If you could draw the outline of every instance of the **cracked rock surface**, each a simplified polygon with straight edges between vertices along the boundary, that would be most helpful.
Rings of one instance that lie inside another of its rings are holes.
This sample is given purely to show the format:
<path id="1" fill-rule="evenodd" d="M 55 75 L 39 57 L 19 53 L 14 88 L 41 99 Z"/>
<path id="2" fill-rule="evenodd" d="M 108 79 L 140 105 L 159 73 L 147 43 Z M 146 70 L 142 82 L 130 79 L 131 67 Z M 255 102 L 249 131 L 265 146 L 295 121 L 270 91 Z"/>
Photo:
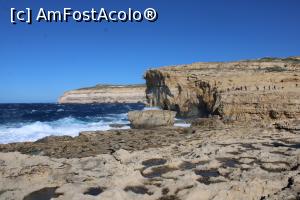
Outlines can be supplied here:
<path id="1" fill-rule="evenodd" d="M 113 151 L 109 151 L 102 153 L 87 154 L 83 151 L 68 157 L 64 154 L 33 155 L 31 151 L 15 152 L 2 152 L 6 151 L 13 151 L 13 145 L 1 145 L 0 162 L 0 199 L 28 200 L 43 199 L 68 199 L 135 200 L 190 200 L 259 199 L 300 199 L 300 134 L 286 129 L 279 129 L 254 125 L 243 126 L 239 125 L 225 125 L 221 128 L 216 128 L 164 129 L 151 130 L 154 132 L 153 136 L 169 134 L 167 138 L 152 137 L 153 143 L 158 142 L 156 146 L 145 146 L 141 149 L 134 146 L 130 149 L 118 148 Z M 123 139 L 128 142 L 137 143 L 143 139 L 141 134 L 132 135 L 131 139 L 127 137 Z M 90 139 L 86 139 L 86 145 L 93 141 L 98 145 L 96 139 L 101 137 L 100 133 L 96 136 L 89 132 Z M 21 151 L 27 147 L 29 143 L 19 143 L 17 150 Z M 149 130 L 130 130 L 134 132 L 145 131 Z M 127 135 L 125 130 L 120 135 Z"/>

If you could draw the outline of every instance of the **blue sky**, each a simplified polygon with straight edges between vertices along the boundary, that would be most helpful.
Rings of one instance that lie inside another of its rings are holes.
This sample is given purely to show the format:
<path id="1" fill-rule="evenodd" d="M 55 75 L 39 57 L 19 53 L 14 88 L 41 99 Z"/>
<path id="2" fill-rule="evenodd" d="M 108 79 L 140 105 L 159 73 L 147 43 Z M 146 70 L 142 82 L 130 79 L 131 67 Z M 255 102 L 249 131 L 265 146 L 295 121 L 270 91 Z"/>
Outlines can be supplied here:
<path id="1" fill-rule="evenodd" d="M 94 85 L 99 83 L 122 84 L 143 83 L 143 73 L 150 67 L 156 67 L 175 64 L 184 64 L 199 61 L 225 61 L 272 56 L 282 57 L 300 55 L 300 0 L 195 0 L 175 1 L 153 0 L 105 0 L 63 0 L 59 1 L 51 0 L 10 0 L 0 0 L 0 102 L 55 102 L 62 93 L 67 90 Z M 41 7 L 50 10 L 61 10 L 65 7 L 81 10 L 104 7 L 108 9 L 121 10 L 129 8 L 140 10 L 150 7 L 155 8 L 159 14 L 158 20 L 154 23 L 145 22 L 135 23 L 35 23 L 31 25 L 21 24 L 14 25 L 10 23 L 10 7 L 21 9 L 29 7 L 35 12 Z"/>

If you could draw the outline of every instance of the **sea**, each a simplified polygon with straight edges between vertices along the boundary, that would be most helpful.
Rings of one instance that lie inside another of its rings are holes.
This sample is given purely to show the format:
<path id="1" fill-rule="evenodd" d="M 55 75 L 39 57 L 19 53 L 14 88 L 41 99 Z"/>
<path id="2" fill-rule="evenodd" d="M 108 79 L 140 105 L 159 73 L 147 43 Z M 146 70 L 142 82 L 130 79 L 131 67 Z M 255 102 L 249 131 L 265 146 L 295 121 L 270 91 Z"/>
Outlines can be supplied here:
<path id="1" fill-rule="evenodd" d="M 0 144 L 12 143 L 16 142 L 35 141 L 44 137 L 52 135 L 59 136 L 66 135 L 73 136 L 78 136 L 81 131 L 103 131 L 113 129 L 112 125 L 116 124 L 123 125 L 118 128 L 120 129 L 130 129 L 127 113 L 134 110 L 138 110 L 159 109 L 157 108 L 148 108 L 143 104 L 138 103 L 132 104 L 122 104 L 118 103 L 114 104 L 60 104 L 52 103 L 54 104 L 46 103 L 40 104 L 34 103 L 36 104 L 0 104 Z M 177 119 L 175 126 L 190 126 L 181 120 Z"/>

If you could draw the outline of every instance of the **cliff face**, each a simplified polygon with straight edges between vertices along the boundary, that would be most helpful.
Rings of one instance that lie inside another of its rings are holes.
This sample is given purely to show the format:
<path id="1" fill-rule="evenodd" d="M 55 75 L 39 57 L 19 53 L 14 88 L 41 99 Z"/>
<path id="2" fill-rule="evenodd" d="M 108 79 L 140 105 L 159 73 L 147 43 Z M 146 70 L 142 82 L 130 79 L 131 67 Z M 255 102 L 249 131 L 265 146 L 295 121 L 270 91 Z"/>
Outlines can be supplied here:
<path id="1" fill-rule="evenodd" d="M 147 87 L 146 92 L 148 103 L 153 106 L 159 106 L 165 109 L 175 110 L 182 116 L 206 116 L 213 114 L 219 115 L 225 119 L 241 120 L 254 119 L 258 120 L 265 119 L 273 119 L 296 118 L 300 117 L 300 57 L 291 57 L 286 59 L 270 58 L 264 58 L 259 60 L 221 63 L 196 63 L 188 65 L 165 67 L 147 71 L 145 75 L 146 83 Z"/>
<path id="2" fill-rule="evenodd" d="M 70 91 L 66 92 L 63 96 L 58 99 L 59 103 L 79 103 L 83 104 L 92 103 L 140 103 L 138 102 L 144 103 L 146 102 L 145 91 L 145 86 L 143 85 L 106 85 L 96 85 L 98 86 L 88 88 L 84 88 Z"/>

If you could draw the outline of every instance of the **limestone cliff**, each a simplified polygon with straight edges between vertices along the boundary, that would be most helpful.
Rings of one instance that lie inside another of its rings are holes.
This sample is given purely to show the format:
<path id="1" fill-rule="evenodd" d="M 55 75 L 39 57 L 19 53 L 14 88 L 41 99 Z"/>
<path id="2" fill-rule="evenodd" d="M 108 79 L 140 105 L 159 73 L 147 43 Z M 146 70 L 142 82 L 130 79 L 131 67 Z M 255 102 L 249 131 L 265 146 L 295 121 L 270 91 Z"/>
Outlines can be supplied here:
<path id="1" fill-rule="evenodd" d="M 63 96 L 58 99 L 59 103 L 78 103 L 82 104 L 93 103 L 139 103 L 137 102 L 146 103 L 145 90 L 145 85 L 98 85 L 94 87 L 83 88 L 66 92 Z"/>
<path id="2" fill-rule="evenodd" d="M 300 57 L 290 57 L 285 59 L 275 58 L 264 58 L 256 60 L 250 60 L 235 62 L 196 63 L 187 65 L 164 67 L 156 69 L 151 69 L 146 72 L 145 76 L 147 88 L 146 94 L 149 105 L 159 106 L 165 109 L 175 110 L 182 116 L 198 116 L 219 115 L 225 119 L 243 120 L 252 119 L 260 120 L 265 119 L 273 119 L 296 118 L 300 118 Z"/>

